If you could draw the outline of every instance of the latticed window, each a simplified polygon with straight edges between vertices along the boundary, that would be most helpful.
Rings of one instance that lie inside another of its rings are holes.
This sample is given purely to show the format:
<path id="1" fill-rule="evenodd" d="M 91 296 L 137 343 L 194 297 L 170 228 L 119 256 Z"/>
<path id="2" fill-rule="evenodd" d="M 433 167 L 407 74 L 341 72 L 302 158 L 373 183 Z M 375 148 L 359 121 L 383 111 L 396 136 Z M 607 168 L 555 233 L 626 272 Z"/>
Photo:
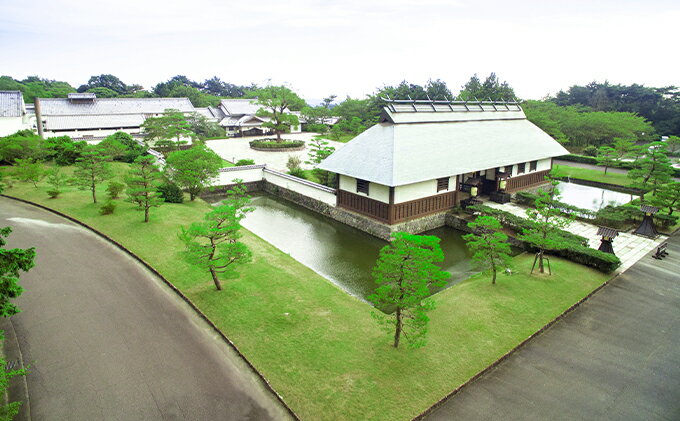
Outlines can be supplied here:
<path id="1" fill-rule="evenodd" d="M 536 171 L 537 167 L 537 161 L 535 160 L 530 162 L 530 171 Z"/>
<path id="2" fill-rule="evenodd" d="M 369 181 L 360 179 L 357 179 L 357 192 L 359 193 L 363 193 L 367 195 L 369 194 Z"/>
<path id="3" fill-rule="evenodd" d="M 443 177 L 445 178 L 441 178 L 437 179 L 437 192 L 449 190 L 449 177 Z"/>
<path id="4" fill-rule="evenodd" d="M 526 169 L 526 163 L 521 163 L 517 165 L 517 172 L 518 174 L 522 174 L 525 173 Z"/>

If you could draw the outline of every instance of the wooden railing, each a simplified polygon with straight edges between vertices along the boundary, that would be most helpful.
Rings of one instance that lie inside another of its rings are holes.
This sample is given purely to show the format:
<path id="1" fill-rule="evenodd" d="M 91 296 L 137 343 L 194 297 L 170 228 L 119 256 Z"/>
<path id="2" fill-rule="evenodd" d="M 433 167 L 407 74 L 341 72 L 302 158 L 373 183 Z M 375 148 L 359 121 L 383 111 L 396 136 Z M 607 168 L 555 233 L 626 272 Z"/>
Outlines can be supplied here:
<path id="1" fill-rule="evenodd" d="M 389 204 L 372 199 L 343 190 L 337 190 L 337 204 L 338 206 L 370 217 L 385 223 L 389 223 Z"/>
<path id="2" fill-rule="evenodd" d="M 506 191 L 509 192 L 513 192 L 530 187 L 541 184 L 546 183 L 545 176 L 549 174 L 550 170 L 545 170 L 517 176 L 512 177 L 507 180 Z"/>

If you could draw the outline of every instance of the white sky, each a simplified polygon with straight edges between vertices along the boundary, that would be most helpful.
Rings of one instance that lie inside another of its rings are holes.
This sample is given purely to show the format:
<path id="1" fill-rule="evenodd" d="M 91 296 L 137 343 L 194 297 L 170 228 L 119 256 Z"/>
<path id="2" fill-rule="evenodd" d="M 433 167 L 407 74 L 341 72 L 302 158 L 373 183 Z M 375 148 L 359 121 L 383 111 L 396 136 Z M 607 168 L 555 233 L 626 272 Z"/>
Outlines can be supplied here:
<path id="1" fill-rule="evenodd" d="M 574 0 L 557 1 L 543 0 L 451 0 L 239 0 L 120 0 L 103 2 L 75 0 L 0 0 L 0 74 L 21 78 L 32 75 L 67 81 L 77 87 L 93 75 L 112 73 L 128 84 L 138 83 L 148 88 L 179 73 L 200 81 L 215 75 L 231 83 L 286 83 L 307 99 L 320 98 L 330 95 L 362 97 L 384 84 L 396 84 L 403 80 L 424 85 L 428 78 L 445 80 L 454 94 L 474 72 L 484 77 L 493 71 L 512 85 L 520 98 L 537 99 L 573 85 L 606 80 L 615 83 L 640 83 L 650 86 L 680 85 L 677 23 L 680 19 L 680 1 Z"/>

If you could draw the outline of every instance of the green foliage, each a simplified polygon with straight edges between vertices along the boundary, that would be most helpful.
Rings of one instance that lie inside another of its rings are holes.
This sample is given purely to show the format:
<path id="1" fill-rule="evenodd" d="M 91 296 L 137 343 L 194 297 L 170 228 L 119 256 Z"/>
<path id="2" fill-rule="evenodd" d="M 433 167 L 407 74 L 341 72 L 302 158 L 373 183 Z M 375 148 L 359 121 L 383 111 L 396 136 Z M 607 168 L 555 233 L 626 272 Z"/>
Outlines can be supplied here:
<path id="1" fill-rule="evenodd" d="M 473 252 L 472 258 L 475 265 L 485 269 L 490 268 L 492 271 L 492 284 L 496 284 L 496 277 L 498 269 L 509 266 L 511 259 L 511 250 L 510 246 L 507 242 L 508 236 L 500 231 L 503 227 L 495 217 L 481 215 L 476 218 L 474 222 L 468 223 L 468 227 L 474 231 L 462 237 L 467 243 L 468 248 Z"/>
<path id="2" fill-rule="evenodd" d="M 268 118 L 269 120 L 262 124 L 262 127 L 269 128 L 275 131 L 277 137 L 277 141 L 281 141 L 281 133 L 289 133 L 292 126 L 299 126 L 299 121 L 298 116 L 289 112 L 302 109 L 306 103 L 294 92 L 290 89 L 284 86 L 269 86 L 252 92 L 257 99 L 257 104 L 261 106 L 256 115 L 260 117 Z"/>
<path id="3" fill-rule="evenodd" d="M 317 133 L 321 133 L 321 134 L 325 133 L 329 131 L 329 126 L 325 124 L 319 123 L 315 123 L 309 124 L 309 123 L 305 126 L 304 131 L 308 132 Z"/>
<path id="4" fill-rule="evenodd" d="M 61 136 L 59 137 L 50 137 L 44 141 L 44 147 L 46 151 L 45 156 L 46 159 L 53 159 L 58 166 L 66 166 L 73 165 L 80 156 L 83 150 L 88 144 L 84 141 L 74 142 L 69 136 Z"/>
<path id="5" fill-rule="evenodd" d="M 653 204 L 661 208 L 667 208 L 669 215 L 672 215 L 675 210 L 680 210 L 680 182 L 672 182 L 670 183 L 659 186 L 652 200 Z"/>
<path id="6" fill-rule="evenodd" d="M 8 370 L 8 365 L 3 355 L 0 355 L 0 395 L 5 396 L 6 395 L 10 380 L 14 377 L 27 374 L 27 369 L 16 369 Z M 12 421 L 19 412 L 22 402 L 18 401 L 5 403 L 4 398 L 1 404 L 0 402 L 0 421 Z M 0 341 L 4 341 L 4 338 L 0 330 Z"/>
<path id="7" fill-rule="evenodd" d="M 219 170 L 222 166 L 222 159 L 214 152 L 203 145 L 194 145 L 190 149 L 183 151 L 178 151 L 170 153 L 167 158 L 166 177 L 181 188 L 186 190 L 190 195 L 190 200 L 193 201 L 209 184 L 211 180 L 219 174 Z"/>
<path id="8" fill-rule="evenodd" d="M 310 165 L 316 166 L 329 156 L 335 151 L 335 147 L 329 146 L 329 142 L 319 137 L 314 137 L 310 142 L 308 146 L 309 149 L 308 154 L 308 160 L 305 162 Z"/>
<path id="9" fill-rule="evenodd" d="M 524 101 L 523 108 L 528 119 L 560 142 L 565 143 L 570 149 L 580 149 L 591 145 L 595 147 L 611 143 L 620 138 L 636 140 L 650 139 L 654 131 L 650 123 L 643 118 L 629 112 L 616 112 L 594 111 L 588 108 L 572 106 L 564 107 L 551 102 L 533 101 Z"/>
<path id="10" fill-rule="evenodd" d="M 110 181 L 107 185 L 106 191 L 107 195 L 110 200 L 117 199 L 118 199 L 120 194 L 125 190 L 127 184 L 116 181 Z"/>
<path id="11" fill-rule="evenodd" d="M 45 154 L 43 139 L 38 136 L 30 130 L 24 130 L 5 137 L 0 137 L 0 163 L 12 165 L 18 159 L 27 159 L 38 160 L 43 158 Z"/>
<path id="12" fill-rule="evenodd" d="M 187 143 L 184 139 L 193 137 L 194 133 L 191 131 L 191 127 L 187 121 L 183 113 L 174 109 L 166 109 L 163 115 L 158 117 L 147 118 L 141 126 L 144 133 L 144 139 L 148 142 L 161 141 L 174 142 L 176 146 Z"/>
<path id="13" fill-rule="evenodd" d="M 139 157 L 147 153 L 148 148 L 142 145 L 129 134 L 125 132 L 120 131 L 108 136 L 99 143 L 98 147 L 104 150 L 105 155 L 110 155 L 114 160 L 128 163 L 132 163 Z"/>
<path id="14" fill-rule="evenodd" d="M 259 139 L 248 142 L 251 147 L 260 148 L 281 149 L 285 148 L 294 149 L 299 148 L 305 145 L 305 141 L 291 140 L 282 140 L 280 141 L 264 139 Z"/>
<path id="15" fill-rule="evenodd" d="M 161 97 L 187 97 L 195 107 L 217 106 L 221 100 L 218 96 L 237 98 L 242 97 L 248 92 L 256 88 L 256 86 L 252 85 L 248 87 L 222 82 L 219 78 L 215 77 L 208 79 L 202 83 L 190 80 L 185 76 L 179 75 L 173 77 L 168 81 L 157 84 L 153 89 L 154 94 Z"/>
<path id="16" fill-rule="evenodd" d="M 618 162 L 617 157 L 617 151 L 613 147 L 607 146 L 601 146 L 597 151 L 596 161 L 597 159 L 598 165 L 606 167 L 604 172 L 606 175 L 608 167 L 616 166 Z"/>
<path id="17" fill-rule="evenodd" d="M 91 76 L 87 84 L 82 85 L 78 88 L 78 92 L 94 92 L 99 97 L 109 98 L 121 95 L 132 94 L 143 89 L 141 85 L 127 85 L 114 75 L 108 74 L 101 74 L 103 75 Z"/>
<path id="18" fill-rule="evenodd" d="M 404 232 L 396 232 L 390 244 L 381 249 L 380 254 L 372 273 L 373 278 L 378 286 L 375 293 L 368 298 L 377 308 L 394 309 L 394 313 L 387 315 L 381 312 L 373 312 L 374 316 L 379 323 L 387 328 L 394 336 L 393 346 L 397 349 L 402 334 L 412 349 L 424 346 L 428 320 L 427 312 L 434 308 L 434 301 L 426 298 L 432 294 L 431 288 L 443 288 L 451 274 L 442 270 L 436 265 L 445 259 L 439 245 L 440 239 L 434 236 L 425 236 L 409 234 Z"/>
<path id="19" fill-rule="evenodd" d="M 493 71 L 482 83 L 476 73 L 474 74 L 467 83 L 463 86 L 459 96 L 461 99 L 468 100 L 486 100 L 490 99 L 495 101 L 500 100 L 512 101 L 516 99 L 514 91 L 506 81 L 500 82 L 500 81 Z"/>
<path id="20" fill-rule="evenodd" d="M 658 186 L 669 182 L 673 173 L 671 162 L 667 155 L 664 142 L 654 142 L 652 144 L 636 147 L 640 152 L 639 156 L 633 164 L 633 168 L 628 172 L 628 176 L 631 181 L 631 187 L 639 188 L 646 191 L 651 190 L 656 192 Z"/>
<path id="21" fill-rule="evenodd" d="M 302 160 L 299 157 L 295 155 L 289 155 L 288 158 L 286 165 L 289 171 L 295 171 L 301 169 Z"/>
<path id="22" fill-rule="evenodd" d="M 204 115 L 195 112 L 186 117 L 187 122 L 189 125 L 189 129 L 201 139 L 214 138 L 226 137 L 226 131 L 216 122 L 208 120 Z"/>
<path id="23" fill-rule="evenodd" d="M 30 76 L 23 80 L 19 81 L 7 76 L 2 76 L 0 79 L 0 90 L 18 90 L 22 92 L 25 103 L 33 103 L 35 97 L 44 98 L 63 98 L 67 97 L 68 93 L 76 92 L 75 88 L 66 82 L 44 79 L 34 76 Z"/>
<path id="24" fill-rule="evenodd" d="M 31 182 L 37 189 L 37 183 L 41 181 L 46 175 L 42 164 L 30 159 L 15 159 L 14 174 L 15 178 L 25 182 Z"/>
<path id="25" fill-rule="evenodd" d="M 186 228 L 182 227 L 179 237 L 185 244 L 187 250 L 186 257 L 190 263 L 210 272 L 217 291 L 222 289 L 219 274 L 226 273 L 233 275 L 235 266 L 249 262 L 252 258 L 252 254 L 246 245 L 239 240 L 242 236 L 240 222 L 253 208 L 246 207 L 249 200 L 241 180 L 233 180 L 237 183 L 227 194 L 227 199 L 206 214 L 203 222 L 195 222 Z"/>
<path id="26" fill-rule="evenodd" d="M 110 167 L 108 162 L 111 158 L 103 154 L 100 150 L 95 147 L 90 146 L 85 148 L 81 155 L 77 160 L 75 164 L 76 168 L 73 174 L 72 183 L 82 190 L 90 190 L 92 194 L 93 203 L 97 203 L 96 194 L 96 186 L 107 179 L 111 176 Z"/>
<path id="27" fill-rule="evenodd" d="M 235 164 L 235 166 L 242 166 L 251 165 L 255 165 L 255 161 L 252 159 L 239 159 Z"/>
<path id="28" fill-rule="evenodd" d="M 301 168 L 297 167 L 299 168 L 295 168 L 288 171 L 288 174 L 302 179 L 307 179 L 307 175 L 305 171 Z"/>
<path id="29" fill-rule="evenodd" d="M 593 165 L 597 165 L 597 159 L 594 157 L 575 154 L 567 154 L 569 155 L 564 155 L 557 158 L 564 161 L 566 161 L 584 163 Z"/>
<path id="30" fill-rule="evenodd" d="M 562 106 L 586 106 L 598 111 L 614 111 L 632 113 L 636 114 L 652 122 L 655 130 L 660 134 L 675 135 L 680 135 L 680 119 L 676 116 L 680 115 L 680 94 L 677 87 L 672 86 L 660 88 L 648 87 L 636 84 L 628 85 L 613 85 L 608 82 L 601 83 L 593 82 L 583 86 L 574 85 L 566 91 L 560 91 L 551 101 Z"/>
<path id="31" fill-rule="evenodd" d="M 160 185 L 157 189 L 162 199 L 167 203 L 183 203 L 184 199 L 184 194 L 182 190 L 178 186 L 171 182 L 167 182 Z"/>
<path id="32" fill-rule="evenodd" d="M 20 271 L 25 272 L 29 271 L 35 264 L 35 248 L 21 249 L 22 248 L 6 249 L 7 239 L 12 231 L 11 227 L 0 228 L 0 316 L 5 317 L 10 317 L 20 311 L 19 308 L 10 301 L 20 296 L 24 290 L 19 284 Z"/>
<path id="33" fill-rule="evenodd" d="M 587 156 L 593 157 L 597 157 L 598 151 L 598 147 L 597 147 L 593 145 L 589 145 L 584 148 L 583 149 L 582 153 Z"/>
<path id="34" fill-rule="evenodd" d="M 680 136 L 669 136 L 669 137 L 665 143 L 667 148 L 668 154 L 672 156 L 676 156 L 680 155 Z"/>
<path id="35" fill-rule="evenodd" d="M 62 170 L 58 167 L 55 167 L 47 172 L 47 181 L 51 188 L 47 192 L 50 198 L 56 199 L 62 192 L 62 188 L 67 181 L 67 176 L 60 171 Z"/>
<path id="36" fill-rule="evenodd" d="M 108 215 L 113 214 L 117 206 L 116 202 L 112 200 L 108 200 L 107 202 L 100 207 L 99 211 L 100 215 Z"/>
<path id="37" fill-rule="evenodd" d="M 136 204 L 140 210 L 144 210 L 144 223 L 149 222 L 149 212 L 151 207 L 159 207 L 163 202 L 157 190 L 160 183 L 160 174 L 158 166 L 155 163 L 155 157 L 146 155 L 148 156 L 141 156 L 136 159 L 131 169 L 125 178 L 128 187 L 126 191 L 127 196 L 127 201 Z"/>

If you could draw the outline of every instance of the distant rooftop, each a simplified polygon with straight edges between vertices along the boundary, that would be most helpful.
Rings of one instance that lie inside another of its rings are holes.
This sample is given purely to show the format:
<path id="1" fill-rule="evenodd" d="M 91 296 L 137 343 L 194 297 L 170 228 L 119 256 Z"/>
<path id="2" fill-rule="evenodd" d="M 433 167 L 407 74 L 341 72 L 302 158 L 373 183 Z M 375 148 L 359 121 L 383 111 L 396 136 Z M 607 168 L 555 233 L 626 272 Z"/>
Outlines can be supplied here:
<path id="1" fill-rule="evenodd" d="M 379 121 L 398 124 L 454 122 L 491 120 L 503 120 L 522 119 L 526 118 L 521 107 L 517 101 L 441 100 L 395 100 L 388 98 L 382 98 L 385 105 Z"/>
<path id="2" fill-rule="evenodd" d="M 19 91 L 0 91 L 0 117 L 22 117 L 25 111 L 25 107 L 22 93 Z"/>
<path id="3" fill-rule="evenodd" d="M 96 97 L 95 93 L 92 93 L 87 92 L 83 93 L 69 93 L 68 95 L 68 99 L 96 99 Z"/>
<path id="4" fill-rule="evenodd" d="M 158 114 L 162 113 L 167 109 L 176 109 L 182 112 L 192 112 L 195 110 L 188 98 L 96 98 L 96 100 L 84 102 L 72 102 L 73 98 L 40 98 L 41 115 L 46 116 L 69 115 L 73 116 L 84 115 L 140 114 Z"/>

